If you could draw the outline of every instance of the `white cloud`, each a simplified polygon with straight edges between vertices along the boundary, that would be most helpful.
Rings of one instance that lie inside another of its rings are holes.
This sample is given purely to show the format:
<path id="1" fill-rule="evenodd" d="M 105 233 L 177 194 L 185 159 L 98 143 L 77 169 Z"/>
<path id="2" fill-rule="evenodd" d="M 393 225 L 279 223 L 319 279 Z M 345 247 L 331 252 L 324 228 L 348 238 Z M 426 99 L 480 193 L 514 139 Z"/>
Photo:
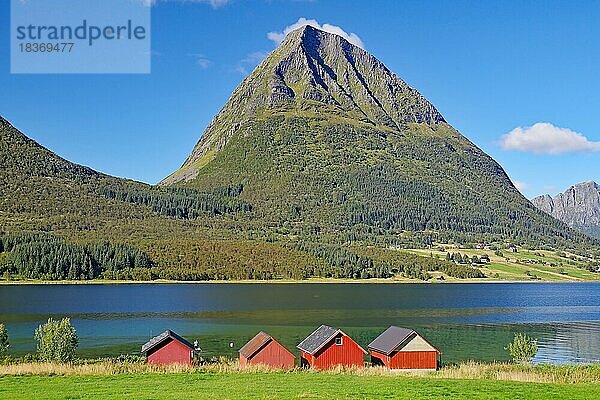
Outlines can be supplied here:
<path id="1" fill-rule="evenodd" d="M 234 69 L 234 70 L 242 75 L 249 75 L 249 69 L 252 69 L 264 59 L 269 53 L 265 51 L 256 51 L 251 53 L 250 53 L 244 58 L 240 62 Z"/>
<path id="2" fill-rule="evenodd" d="M 214 9 L 221 7 L 229 3 L 231 0 L 141 0 L 144 5 L 149 6 L 153 6 L 159 3 L 175 2 L 182 3 L 202 3 L 210 5 Z"/>
<path id="3" fill-rule="evenodd" d="M 200 68 L 205 69 L 209 67 L 212 63 L 211 61 L 202 54 L 198 53 L 192 53 L 188 55 L 195 58 L 195 62 Z"/>
<path id="4" fill-rule="evenodd" d="M 243 59 L 241 61 L 242 63 L 249 64 L 257 64 L 261 62 L 268 54 L 268 52 L 264 51 L 257 51 L 249 54 Z"/>
<path id="5" fill-rule="evenodd" d="M 516 180 L 513 180 L 513 183 L 516 188 L 522 193 L 527 190 L 530 189 L 531 186 L 528 184 L 524 182 Z"/>
<path id="6" fill-rule="evenodd" d="M 279 45 L 287 35 L 292 31 L 306 25 L 312 26 L 321 30 L 341 36 L 351 43 L 359 47 L 365 49 L 364 44 L 360 37 L 354 33 L 348 33 L 340 27 L 326 23 L 322 25 L 314 19 L 308 19 L 301 17 L 298 21 L 284 28 L 283 32 L 268 32 L 267 37 Z"/>
<path id="7" fill-rule="evenodd" d="M 530 127 L 518 127 L 509 132 L 502 137 L 501 145 L 506 150 L 512 150 L 542 154 L 555 154 L 596 151 L 600 151 L 600 142 L 590 141 L 583 135 L 567 128 L 561 128 L 545 122 L 539 122 Z"/>
<path id="8" fill-rule="evenodd" d="M 243 66 L 239 65 L 235 67 L 235 71 L 244 76 L 249 74 L 249 71 Z"/>

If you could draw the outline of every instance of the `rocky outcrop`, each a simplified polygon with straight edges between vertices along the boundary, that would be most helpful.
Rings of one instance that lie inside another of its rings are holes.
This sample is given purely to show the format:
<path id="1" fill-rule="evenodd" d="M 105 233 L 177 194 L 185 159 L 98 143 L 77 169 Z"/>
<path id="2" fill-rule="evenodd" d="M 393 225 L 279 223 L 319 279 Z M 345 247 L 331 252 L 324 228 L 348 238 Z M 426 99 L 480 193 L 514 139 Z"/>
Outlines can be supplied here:
<path id="1" fill-rule="evenodd" d="M 591 181 L 570 186 L 565 192 L 559 194 L 553 198 L 548 195 L 538 196 L 531 201 L 535 206 L 572 227 L 588 232 L 596 230 L 600 227 L 600 185 Z"/>

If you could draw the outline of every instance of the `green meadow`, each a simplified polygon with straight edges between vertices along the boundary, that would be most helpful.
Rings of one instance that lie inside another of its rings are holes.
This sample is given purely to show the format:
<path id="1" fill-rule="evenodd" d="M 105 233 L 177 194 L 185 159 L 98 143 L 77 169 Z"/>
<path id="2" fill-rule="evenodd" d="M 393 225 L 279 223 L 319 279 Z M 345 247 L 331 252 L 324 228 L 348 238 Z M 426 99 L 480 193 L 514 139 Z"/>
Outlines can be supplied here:
<path id="1" fill-rule="evenodd" d="M 520 382 L 506 381 L 426 378 L 399 376 L 364 376 L 345 374 L 334 374 L 267 372 L 248 373 L 227 372 L 219 373 L 133 374 L 94 376 L 6 376 L 0 378 L 0 398 L 9 399 L 176 399 L 365 399 L 378 398 L 401 399 L 555 399 L 589 399 L 600 398 L 600 385 L 592 383 L 573 384 Z"/>
<path id="2" fill-rule="evenodd" d="M 33 362 L 0 365 L 0 399 L 220 399 L 445 399 L 600 399 L 600 365 L 537 366 L 502 363 L 480 363 L 470 362 L 446 367 L 434 372 L 391 372 L 381 368 L 339 368 L 321 372 L 298 369 L 277 371 L 258 366 L 247 368 L 240 367 L 236 362 L 222 362 L 199 367 L 179 366 L 153 366 L 143 363 L 120 363 L 102 361 L 89 363 L 61 364 Z"/>

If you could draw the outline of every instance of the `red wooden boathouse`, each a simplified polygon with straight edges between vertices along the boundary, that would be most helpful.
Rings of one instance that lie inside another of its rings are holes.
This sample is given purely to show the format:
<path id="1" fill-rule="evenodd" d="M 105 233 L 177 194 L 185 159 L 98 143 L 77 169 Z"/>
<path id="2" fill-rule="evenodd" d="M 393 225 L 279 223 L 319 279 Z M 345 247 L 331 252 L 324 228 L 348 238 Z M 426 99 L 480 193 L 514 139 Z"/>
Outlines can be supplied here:
<path id="1" fill-rule="evenodd" d="M 239 350 L 239 360 L 241 366 L 261 364 L 277 368 L 293 368 L 295 361 L 295 356 L 288 350 L 278 342 L 266 333 L 261 331 Z"/>
<path id="2" fill-rule="evenodd" d="M 441 353 L 414 330 L 395 326 L 391 326 L 368 345 L 371 356 L 372 364 L 384 366 L 390 369 L 409 369 L 434 370 L 438 368 L 438 357 Z"/>
<path id="3" fill-rule="evenodd" d="M 182 337 L 170 330 L 168 330 L 151 339 L 142 346 L 141 352 L 147 356 L 147 363 L 163 365 L 176 363 L 181 364 L 191 364 L 194 356 L 194 346 Z"/>
<path id="4" fill-rule="evenodd" d="M 364 356 L 367 352 L 351 338 L 341 330 L 324 325 L 323 324 L 297 346 L 301 353 L 301 366 L 322 369 L 330 368 L 338 365 L 349 366 L 364 366 Z"/>

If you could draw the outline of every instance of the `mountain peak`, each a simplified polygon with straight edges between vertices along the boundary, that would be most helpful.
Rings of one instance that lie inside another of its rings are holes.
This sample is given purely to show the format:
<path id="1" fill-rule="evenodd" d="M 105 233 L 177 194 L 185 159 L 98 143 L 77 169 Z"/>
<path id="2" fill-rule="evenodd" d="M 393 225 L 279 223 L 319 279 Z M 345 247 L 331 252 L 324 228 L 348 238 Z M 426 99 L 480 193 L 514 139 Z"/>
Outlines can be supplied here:
<path id="1" fill-rule="evenodd" d="M 433 125 L 446 122 L 443 117 L 430 102 L 391 71 L 379 60 L 363 49 L 350 43 L 344 37 L 306 25 L 289 33 L 282 42 L 236 89 L 227 103 L 208 126 L 182 168 L 161 182 L 167 184 L 190 180 L 197 176 L 199 169 L 215 157 L 241 127 L 247 123 L 267 116 L 280 115 L 310 115 L 318 119 L 331 119 L 351 121 L 355 124 L 363 124 L 383 130 L 402 132 L 410 123 Z"/>
<path id="2" fill-rule="evenodd" d="M 541 210 L 564 222 L 571 227 L 579 229 L 585 232 L 597 232 L 600 225 L 600 185 L 593 181 L 587 181 L 570 186 L 566 191 L 557 195 L 553 198 L 548 195 L 543 195 L 532 199 L 532 203 Z"/>
<path id="3" fill-rule="evenodd" d="M 314 37 L 320 33 L 334 35 L 332 34 L 308 24 L 306 24 L 292 31 L 286 35 L 285 40 L 289 37 L 293 38 L 296 37 L 300 39 L 300 40 L 304 40 L 310 38 L 311 36 Z"/>
<path id="4" fill-rule="evenodd" d="M 587 181 L 573 185 L 573 188 L 589 188 L 600 189 L 600 187 L 595 181 L 591 180 L 589 181 Z"/>
<path id="5" fill-rule="evenodd" d="M 311 25 L 305 25 L 288 33 L 284 39 L 281 45 L 285 46 L 284 42 L 290 42 L 305 46 L 306 48 L 317 47 L 323 42 L 335 42 L 339 45 L 355 46 L 343 37 L 337 34 L 326 31 L 315 27 Z"/>

